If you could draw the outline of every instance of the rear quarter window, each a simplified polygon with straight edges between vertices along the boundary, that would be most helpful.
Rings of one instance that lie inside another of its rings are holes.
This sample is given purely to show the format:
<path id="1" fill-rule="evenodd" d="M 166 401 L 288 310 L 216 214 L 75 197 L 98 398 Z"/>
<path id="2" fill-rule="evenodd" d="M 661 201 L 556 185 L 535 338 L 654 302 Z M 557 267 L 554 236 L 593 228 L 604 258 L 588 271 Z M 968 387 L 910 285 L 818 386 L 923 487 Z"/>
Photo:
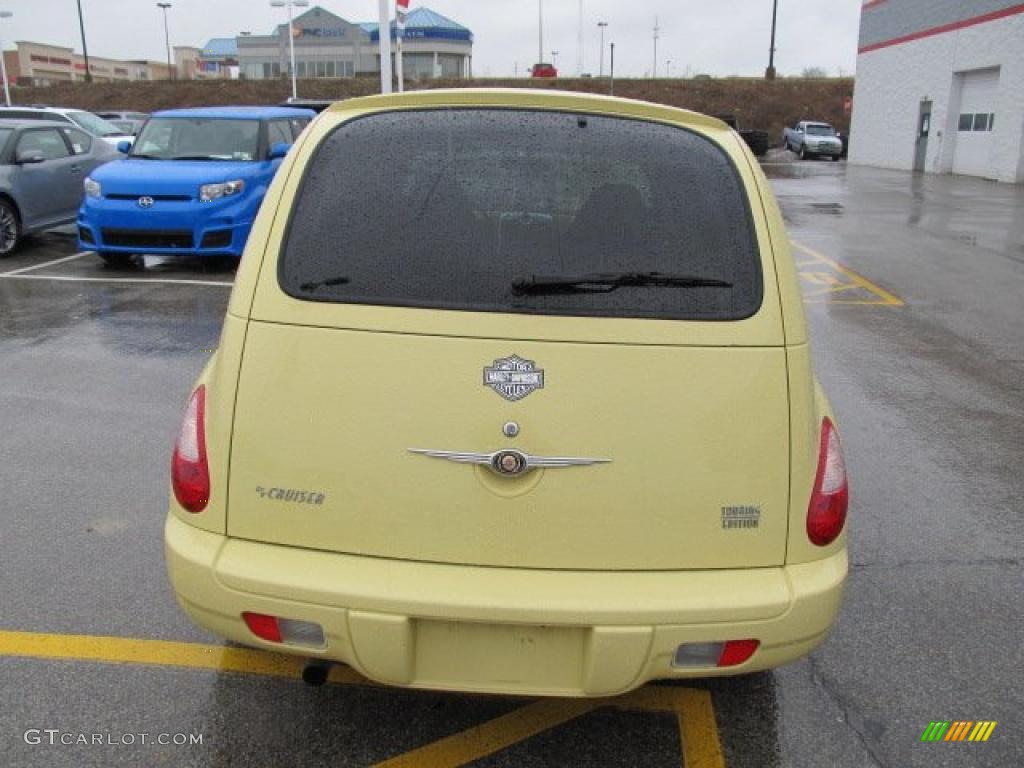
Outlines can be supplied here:
<path id="1" fill-rule="evenodd" d="M 309 162 L 292 209 L 277 275 L 284 292 L 302 300 L 512 313 L 736 321 L 754 314 L 761 305 L 763 290 L 759 254 L 747 192 L 728 155 L 711 140 L 686 129 L 638 120 L 560 112 L 489 109 L 438 109 L 374 114 L 341 125 L 324 139 Z M 652 272 L 729 282 L 730 287 L 632 286 L 523 294 L 512 287 L 523 279 L 590 277 Z"/>

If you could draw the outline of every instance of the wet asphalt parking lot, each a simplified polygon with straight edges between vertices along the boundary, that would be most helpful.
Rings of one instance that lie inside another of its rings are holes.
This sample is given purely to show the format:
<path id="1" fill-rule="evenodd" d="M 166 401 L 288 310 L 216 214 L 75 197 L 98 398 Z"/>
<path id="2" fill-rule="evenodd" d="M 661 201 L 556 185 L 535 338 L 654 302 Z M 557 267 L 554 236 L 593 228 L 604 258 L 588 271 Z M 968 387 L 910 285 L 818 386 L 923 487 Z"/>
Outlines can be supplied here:
<path id="1" fill-rule="evenodd" d="M 454 766 L 761 766 L 1012 767 L 1024 765 L 1024 559 L 1024 322 L 1024 188 L 965 178 L 921 176 L 819 163 L 767 165 L 797 249 L 819 373 L 840 420 L 853 492 L 849 522 L 852 568 L 842 615 L 830 639 L 808 659 L 767 674 L 645 689 L 620 699 L 592 702 L 516 699 L 412 692 L 372 686 L 341 667 L 320 690 L 305 687 L 293 662 L 224 644 L 191 625 L 174 603 L 164 572 L 162 542 L 169 451 L 191 384 L 217 343 L 233 272 L 192 261 L 150 261 L 144 270 L 113 271 L 62 234 L 42 235 L 0 267 L 0 766 Z M 933 721 L 997 721 L 985 743 L 921 743 L 922 731 Z M 170 741 L 201 736 L 202 744 L 154 744 L 165 733 Z M 60 744 L 94 735 L 102 744 Z"/>

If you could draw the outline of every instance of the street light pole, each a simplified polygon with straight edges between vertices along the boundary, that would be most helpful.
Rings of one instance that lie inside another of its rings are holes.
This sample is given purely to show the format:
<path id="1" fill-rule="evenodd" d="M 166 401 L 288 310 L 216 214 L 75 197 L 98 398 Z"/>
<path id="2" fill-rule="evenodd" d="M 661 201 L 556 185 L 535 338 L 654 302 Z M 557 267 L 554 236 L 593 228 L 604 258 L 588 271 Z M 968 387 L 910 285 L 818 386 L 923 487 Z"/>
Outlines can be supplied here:
<path id="1" fill-rule="evenodd" d="M 655 18 L 655 23 L 653 31 L 653 60 L 652 79 L 657 79 L 657 47 L 660 29 L 657 15 Z"/>
<path id="2" fill-rule="evenodd" d="M 172 7 L 171 3 L 163 2 L 159 2 L 155 4 L 162 9 L 163 13 L 165 32 L 165 37 L 166 55 L 168 70 L 168 79 L 174 79 L 174 74 L 171 63 L 171 58 L 169 42 L 169 34 L 168 27 L 167 10 Z"/>
<path id="3" fill-rule="evenodd" d="M 603 78 L 604 47 L 604 37 L 605 29 L 608 25 L 608 22 L 600 21 L 597 25 L 600 30 L 600 55 L 599 78 Z"/>
<path id="4" fill-rule="evenodd" d="M 2 72 L 6 104 L 9 108 L 11 105 L 11 100 L 7 74 L 5 58 L 3 55 L 3 48 L 2 35 L 0 35 L 0 69 Z M 14 15 L 11 11 L 2 10 L 0 13 L 0 19 L 5 19 L 10 18 Z"/>
<path id="5" fill-rule="evenodd" d="M 293 16 L 293 7 L 308 7 L 309 3 L 308 0 L 271 0 L 270 5 L 273 7 L 287 7 L 288 17 L 288 33 L 290 57 L 290 70 L 293 100 L 297 98 L 297 90 L 296 69 L 294 45 Z"/>
<path id="6" fill-rule="evenodd" d="M 92 78 L 86 41 L 84 26 L 84 20 L 82 11 L 81 0 L 77 0 L 77 5 L 79 20 L 85 70 L 85 82 L 92 83 Z"/>
<path id="7" fill-rule="evenodd" d="M 582 77 L 585 66 L 584 57 L 584 42 L 583 19 L 583 0 L 579 0 L 577 53 L 577 77 Z"/>
<path id="8" fill-rule="evenodd" d="M 773 0 L 773 5 L 771 31 L 771 37 L 769 57 L 769 64 L 766 70 L 765 77 L 769 80 L 774 80 L 776 75 L 774 60 L 776 32 L 777 8 L 778 0 Z"/>
<path id="9" fill-rule="evenodd" d="M 613 41 L 610 45 L 610 88 L 609 95 L 614 96 L 614 74 L 615 52 L 615 45 Z"/>

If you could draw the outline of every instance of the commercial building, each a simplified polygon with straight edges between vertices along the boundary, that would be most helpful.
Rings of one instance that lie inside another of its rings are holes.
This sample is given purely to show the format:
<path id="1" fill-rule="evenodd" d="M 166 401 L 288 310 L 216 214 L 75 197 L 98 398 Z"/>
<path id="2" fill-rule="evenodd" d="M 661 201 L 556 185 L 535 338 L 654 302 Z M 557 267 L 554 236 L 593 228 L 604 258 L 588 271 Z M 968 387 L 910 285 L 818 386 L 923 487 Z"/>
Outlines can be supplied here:
<path id="1" fill-rule="evenodd" d="M 352 23 L 317 5 L 296 17 L 292 24 L 297 76 L 301 78 L 350 77 L 380 72 L 379 25 L 374 23 Z M 427 8 L 417 8 L 408 13 L 403 44 L 403 73 L 410 79 L 443 77 L 454 78 L 471 76 L 473 35 L 469 29 Z M 268 35 L 239 35 L 234 41 L 240 76 L 249 79 L 266 79 L 287 76 L 290 72 L 290 59 L 288 26 L 285 22 Z M 213 62 L 204 53 L 218 41 L 211 40 L 204 49 L 203 62 Z M 392 23 L 391 36 L 395 39 L 396 31 Z"/>
<path id="2" fill-rule="evenodd" d="M 1018 0 L 863 0 L 851 132 L 850 163 L 899 169 L 969 175 L 1009 182 L 1024 182 L 1024 5 Z"/>
<path id="3" fill-rule="evenodd" d="M 85 81 L 85 58 L 74 52 L 72 48 L 18 40 L 15 50 L 3 52 L 8 75 L 12 83 L 18 85 L 49 85 L 62 82 Z M 165 62 L 138 60 L 125 61 L 89 56 L 89 63 L 93 82 L 106 82 L 136 80 L 155 80 L 168 79 L 171 73 Z"/>

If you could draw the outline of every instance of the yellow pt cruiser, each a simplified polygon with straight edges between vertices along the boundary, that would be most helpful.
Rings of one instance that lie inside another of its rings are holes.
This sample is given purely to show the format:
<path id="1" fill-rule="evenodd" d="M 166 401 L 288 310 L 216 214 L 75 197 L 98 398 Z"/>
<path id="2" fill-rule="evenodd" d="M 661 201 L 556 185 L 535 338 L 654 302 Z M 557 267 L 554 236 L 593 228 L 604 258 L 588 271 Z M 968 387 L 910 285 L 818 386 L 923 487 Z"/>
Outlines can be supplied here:
<path id="1" fill-rule="evenodd" d="M 819 645 L 837 616 L 846 573 L 846 472 L 829 404 L 814 377 L 796 271 L 779 209 L 754 158 L 737 134 L 715 119 L 666 106 L 555 91 L 450 90 L 348 100 L 324 112 L 297 141 L 272 184 L 252 230 L 231 297 L 220 344 L 191 396 L 173 455 L 166 552 L 171 582 L 183 608 L 196 623 L 232 641 L 308 658 L 307 681 L 322 682 L 328 663 L 343 662 L 373 680 L 400 686 L 537 695 L 602 696 L 628 691 L 650 680 L 748 673 L 793 661 Z"/>

